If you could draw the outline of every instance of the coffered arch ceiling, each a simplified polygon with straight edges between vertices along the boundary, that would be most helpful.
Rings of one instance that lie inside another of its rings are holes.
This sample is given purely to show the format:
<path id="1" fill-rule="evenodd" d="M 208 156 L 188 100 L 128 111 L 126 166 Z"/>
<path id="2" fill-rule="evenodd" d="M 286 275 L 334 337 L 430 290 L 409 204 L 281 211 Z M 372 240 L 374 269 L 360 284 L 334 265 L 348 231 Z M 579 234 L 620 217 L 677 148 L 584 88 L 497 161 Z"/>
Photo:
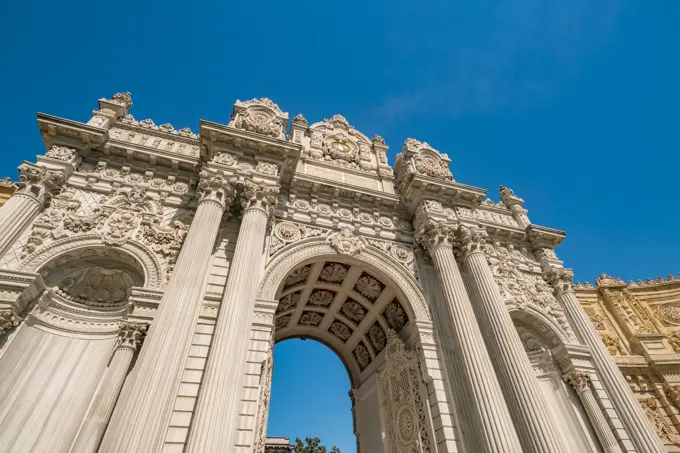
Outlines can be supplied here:
<path id="1" fill-rule="evenodd" d="M 280 341 L 290 338 L 312 338 L 325 344 L 335 351 L 345 364 L 355 385 L 363 380 L 362 375 L 372 373 L 377 358 L 381 357 L 387 341 L 387 332 L 390 328 L 398 333 L 414 318 L 413 313 L 394 283 L 362 264 L 341 261 L 336 258 L 320 260 L 298 266 L 287 275 L 278 293 L 279 304 L 275 316 L 275 340 Z"/>

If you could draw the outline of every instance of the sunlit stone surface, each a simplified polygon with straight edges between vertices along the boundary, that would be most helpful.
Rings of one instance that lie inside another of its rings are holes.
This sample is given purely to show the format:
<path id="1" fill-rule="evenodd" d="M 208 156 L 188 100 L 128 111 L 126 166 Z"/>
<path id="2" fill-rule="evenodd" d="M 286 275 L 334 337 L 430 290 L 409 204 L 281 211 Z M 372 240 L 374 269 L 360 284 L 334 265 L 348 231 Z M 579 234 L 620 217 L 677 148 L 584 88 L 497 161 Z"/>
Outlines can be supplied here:
<path id="1" fill-rule="evenodd" d="M 292 118 L 268 98 L 235 103 L 228 125 L 201 121 L 197 131 L 133 118 L 129 92 L 102 99 L 87 124 L 42 114 L 37 117 L 46 152 L 34 163 L 24 162 L 12 196 L 0 210 L 0 452 L 290 452 L 287 439 L 266 439 L 275 343 L 292 337 L 313 338 L 329 346 L 345 364 L 352 386 L 354 432 L 360 452 L 504 452 L 662 452 L 678 443 L 675 371 L 674 304 L 654 303 L 654 309 L 634 297 L 640 291 L 601 279 L 597 289 L 578 288 L 585 312 L 571 286 L 571 274 L 554 253 L 565 233 L 531 223 L 522 199 L 502 185 L 496 202 L 486 198 L 487 191 L 457 182 L 451 159 L 428 144 L 411 138 L 405 141 L 393 167 L 386 162 L 388 147 L 379 135 L 369 139 L 340 114 L 310 124 L 301 114 Z M 653 364 L 655 378 L 639 377 Z M 593 307 L 603 310 L 600 327 Z"/>

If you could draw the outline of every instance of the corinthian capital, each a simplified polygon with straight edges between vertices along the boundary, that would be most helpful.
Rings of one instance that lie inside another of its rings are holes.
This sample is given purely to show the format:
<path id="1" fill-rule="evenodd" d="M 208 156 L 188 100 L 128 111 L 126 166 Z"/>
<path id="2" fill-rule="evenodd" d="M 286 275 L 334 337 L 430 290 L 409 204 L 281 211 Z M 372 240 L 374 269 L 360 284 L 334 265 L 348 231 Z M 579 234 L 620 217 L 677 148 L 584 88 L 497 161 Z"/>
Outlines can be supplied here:
<path id="1" fill-rule="evenodd" d="M 140 347 L 145 337 L 148 330 L 148 324 L 144 323 L 128 322 L 121 322 L 119 330 L 116 348 L 126 348 L 135 351 Z"/>
<path id="2" fill-rule="evenodd" d="M 454 240 L 455 230 L 455 226 L 442 221 L 429 220 L 419 225 L 416 232 L 415 237 L 416 242 L 429 251 L 439 247 L 452 247 Z"/>
<path id="3" fill-rule="evenodd" d="M 273 213 L 273 207 L 275 206 L 279 192 L 279 188 L 276 186 L 270 186 L 263 182 L 249 181 L 245 181 L 243 191 L 241 195 L 241 207 L 244 214 L 250 210 L 255 209 L 263 211 L 267 216 L 271 216 Z"/>
<path id="4" fill-rule="evenodd" d="M 42 202 L 52 197 L 64 181 L 64 176 L 62 172 L 48 170 L 43 167 L 25 162 L 17 169 L 20 172 L 19 181 L 14 184 L 15 193 L 20 193 L 31 196 Z"/>
<path id="5" fill-rule="evenodd" d="M 563 375 L 563 379 L 570 385 L 574 388 L 575 391 L 579 394 L 589 389 L 590 379 L 587 373 L 580 371 L 575 370 Z"/>
<path id="6" fill-rule="evenodd" d="M 221 174 L 208 172 L 204 170 L 200 174 L 200 181 L 198 185 L 199 197 L 199 203 L 208 202 L 218 204 L 223 209 L 227 209 L 233 201 L 235 191 L 233 182 Z"/>
<path id="7" fill-rule="evenodd" d="M 19 325 L 20 319 L 14 314 L 12 310 L 8 309 L 0 310 L 0 337 L 6 332 Z"/>
<path id="8" fill-rule="evenodd" d="M 488 235 L 485 229 L 481 227 L 476 227 L 460 226 L 457 231 L 456 238 L 456 246 L 460 253 L 462 254 L 463 258 L 474 252 L 483 252 L 483 247 L 486 242 Z"/>
<path id="9" fill-rule="evenodd" d="M 559 293 L 573 291 L 572 286 L 572 281 L 574 276 L 572 271 L 568 269 L 560 268 L 556 268 L 552 267 L 545 274 L 546 277 L 551 286 Z"/>

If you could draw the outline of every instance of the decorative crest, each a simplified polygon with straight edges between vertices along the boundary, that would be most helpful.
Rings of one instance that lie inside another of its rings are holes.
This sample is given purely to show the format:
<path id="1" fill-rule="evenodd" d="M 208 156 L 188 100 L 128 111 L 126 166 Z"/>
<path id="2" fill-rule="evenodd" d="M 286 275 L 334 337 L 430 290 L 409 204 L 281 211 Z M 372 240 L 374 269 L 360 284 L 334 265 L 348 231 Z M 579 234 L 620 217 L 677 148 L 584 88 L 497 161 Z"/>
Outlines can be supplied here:
<path id="1" fill-rule="evenodd" d="M 338 232 L 334 232 L 328 235 L 327 240 L 335 251 L 339 254 L 343 254 L 352 256 L 360 253 L 364 249 L 366 245 L 363 239 L 354 235 L 353 231 L 348 227 L 344 227 Z"/>
<path id="2" fill-rule="evenodd" d="M 453 181 L 453 177 L 449 169 L 450 160 L 447 155 L 438 152 L 425 142 L 421 142 L 412 138 L 408 138 L 403 145 L 402 152 L 398 154 L 395 166 L 395 171 L 396 179 L 395 184 L 398 190 L 403 190 L 406 184 L 416 175 L 424 176 L 445 181 Z"/>
<path id="3" fill-rule="evenodd" d="M 325 122 L 342 125 L 345 129 L 350 129 L 351 127 L 349 123 L 345 117 L 339 114 L 335 114 L 329 119 L 324 119 Z"/>
<path id="4" fill-rule="evenodd" d="M 600 277 L 596 279 L 596 285 L 601 287 L 614 286 L 622 286 L 626 284 L 622 279 L 618 278 L 616 279 L 608 275 L 603 273 Z"/>
<path id="5" fill-rule="evenodd" d="M 261 98 L 243 102 L 237 100 L 233 108 L 232 119 L 227 126 L 260 134 L 283 140 L 285 139 L 285 135 L 288 118 L 288 114 L 284 112 L 268 98 Z"/>

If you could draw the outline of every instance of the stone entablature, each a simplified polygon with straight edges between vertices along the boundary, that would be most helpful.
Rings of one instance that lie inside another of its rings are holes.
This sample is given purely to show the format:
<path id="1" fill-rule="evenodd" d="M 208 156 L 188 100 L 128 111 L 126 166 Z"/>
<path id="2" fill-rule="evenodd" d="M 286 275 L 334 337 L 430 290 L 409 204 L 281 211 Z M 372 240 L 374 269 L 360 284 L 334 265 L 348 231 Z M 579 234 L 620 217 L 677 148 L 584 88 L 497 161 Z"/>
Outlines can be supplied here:
<path id="1" fill-rule="evenodd" d="M 603 274 L 596 281 L 596 286 L 589 283 L 575 285 L 578 298 L 614 359 L 638 398 L 645 412 L 670 451 L 680 451 L 680 278 L 670 275 L 666 278 L 661 278 L 626 282 Z"/>

